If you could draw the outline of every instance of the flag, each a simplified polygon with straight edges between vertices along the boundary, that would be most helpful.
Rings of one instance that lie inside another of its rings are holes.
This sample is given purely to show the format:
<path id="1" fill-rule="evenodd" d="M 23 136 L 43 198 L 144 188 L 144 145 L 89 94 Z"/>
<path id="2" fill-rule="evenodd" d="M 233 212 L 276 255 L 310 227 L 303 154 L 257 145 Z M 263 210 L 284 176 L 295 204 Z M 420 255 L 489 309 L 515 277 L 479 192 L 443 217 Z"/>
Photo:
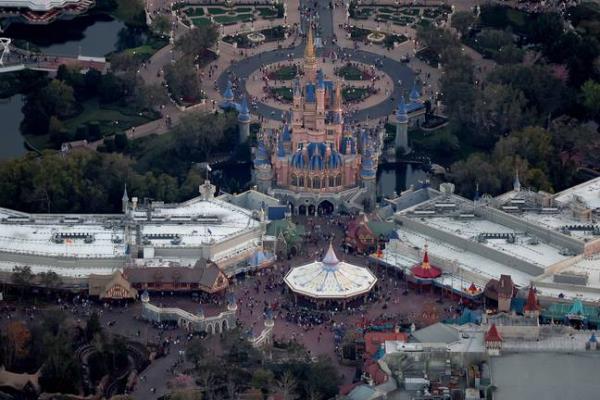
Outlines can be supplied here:
<path id="1" fill-rule="evenodd" d="M 210 236 L 211 235 L 212 237 L 212 232 L 209 227 L 208 229 L 207 227 L 207 230 Z"/>
<path id="2" fill-rule="evenodd" d="M 206 167 L 207 168 L 207 172 L 208 170 L 209 172 L 213 170 L 212 169 L 208 163 Z"/>

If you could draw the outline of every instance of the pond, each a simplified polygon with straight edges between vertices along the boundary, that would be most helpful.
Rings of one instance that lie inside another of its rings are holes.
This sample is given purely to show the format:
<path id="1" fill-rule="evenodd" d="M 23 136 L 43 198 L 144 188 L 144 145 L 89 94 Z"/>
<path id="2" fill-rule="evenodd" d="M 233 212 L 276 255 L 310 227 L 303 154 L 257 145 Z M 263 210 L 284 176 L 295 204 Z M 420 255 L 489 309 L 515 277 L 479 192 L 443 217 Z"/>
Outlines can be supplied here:
<path id="1" fill-rule="evenodd" d="M 391 163 L 387 164 L 379 164 L 377 172 L 377 197 L 391 197 L 394 191 L 398 194 L 412 185 L 417 185 L 419 181 L 423 181 L 428 178 L 427 174 L 418 164 L 402 163 Z"/>
<path id="2" fill-rule="evenodd" d="M 46 25 L 11 24 L 4 33 L 8 37 L 17 40 L 24 40 L 32 43 L 44 52 L 52 55 L 75 56 L 80 54 L 85 56 L 102 57 L 116 49 L 124 32 L 125 24 L 105 14 L 85 15 L 72 20 L 62 20 Z"/>
<path id="3" fill-rule="evenodd" d="M 18 157 L 27 152 L 24 146 L 24 140 L 20 132 L 20 124 L 23 118 L 23 114 L 21 111 L 23 104 L 23 97 L 20 95 L 16 95 L 5 99 L 0 99 L 0 119 L 3 128 L 1 137 L 2 145 L 0 148 L 0 160 Z"/>

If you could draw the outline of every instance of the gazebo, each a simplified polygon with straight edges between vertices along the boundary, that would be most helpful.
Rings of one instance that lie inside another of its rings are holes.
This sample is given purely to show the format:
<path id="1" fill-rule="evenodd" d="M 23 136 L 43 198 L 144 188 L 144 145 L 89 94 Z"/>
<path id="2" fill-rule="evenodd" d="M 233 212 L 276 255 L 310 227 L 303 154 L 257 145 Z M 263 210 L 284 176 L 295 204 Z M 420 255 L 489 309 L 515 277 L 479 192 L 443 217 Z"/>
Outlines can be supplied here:
<path id="1" fill-rule="evenodd" d="M 367 268 L 351 264 L 338 259 L 331 244 L 322 261 L 317 261 L 291 269 L 284 278 L 285 283 L 294 294 L 296 302 L 299 296 L 321 305 L 331 303 L 340 304 L 343 309 L 349 301 L 356 299 L 369 293 L 378 281 L 375 275 Z"/>
<path id="2" fill-rule="evenodd" d="M 428 253 L 427 245 L 425 245 L 423 260 L 421 263 L 416 265 L 411 268 L 411 275 L 416 284 L 421 285 L 431 285 L 434 279 L 438 278 L 442 275 L 442 271 L 438 268 L 434 266 L 430 265 Z"/>

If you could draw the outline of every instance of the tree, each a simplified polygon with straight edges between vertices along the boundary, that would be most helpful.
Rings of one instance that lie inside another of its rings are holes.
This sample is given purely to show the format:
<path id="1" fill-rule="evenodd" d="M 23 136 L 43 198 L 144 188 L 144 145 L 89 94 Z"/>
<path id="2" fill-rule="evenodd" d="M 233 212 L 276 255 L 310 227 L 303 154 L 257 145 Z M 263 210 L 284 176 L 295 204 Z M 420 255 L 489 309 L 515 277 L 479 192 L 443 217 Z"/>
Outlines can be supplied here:
<path id="1" fill-rule="evenodd" d="M 272 371 L 265 369 L 261 368 L 257 368 L 253 373 L 250 385 L 255 388 L 261 390 L 264 394 L 268 393 L 269 388 L 272 387 L 274 380 L 274 375 Z"/>
<path id="2" fill-rule="evenodd" d="M 6 328 L 6 342 L 5 353 L 7 364 L 11 366 L 14 365 L 15 361 L 19 359 L 25 359 L 29 354 L 29 349 L 31 337 L 31 333 L 24 323 L 17 321 L 11 321 Z"/>
<path id="3" fill-rule="evenodd" d="M 38 274 L 39 282 L 40 282 L 42 286 L 49 288 L 55 288 L 61 284 L 62 282 L 60 276 L 53 271 L 49 270 L 51 271 L 42 272 Z"/>
<path id="4" fill-rule="evenodd" d="M 96 312 L 92 312 L 88 319 L 86 323 L 85 334 L 87 340 L 90 341 L 98 335 L 102 335 L 102 328 L 100 320 L 98 315 Z"/>
<path id="5" fill-rule="evenodd" d="M 298 396 L 296 390 L 298 383 L 296 379 L 291 372 L 288 370 L 283 373 L 283 374 L 277 381 L 277 387 L 280 392 L 282 396 L 283 400 L 295 400 Z"/>
<path id="6" fill-rule="evenodd" d="M 119 0 L 117 3 L 118 5 L 116 13 L 117 17 L 129 26 L 134 27 L 146 27 L 146 17 L 145 13 L 144 4 L 142 0 Z"/>
<path id="7" fill-rule="evenodd" d="M 187 344 L 186 349 L 186 357 L 189 362 L 193 363 L 196 368 L 199 368 L 200 365 L 205 358 L 206 354 L 206 349 L 201 339 L 196 337 Z"/>
<path id="8" fill-rule="evenodd" d="M 462 160 L 452 164 L 450 168 L 451 172 L 450 178 L 457 188 L 457 192 L 467 197 L 472 198 L 475 192 L 476 185 L 478 184 L 480 193 L 487 193 L 494 194 L 499 192 L 501 187 L 501 181 L 496 166 L 492 165 L 487 156 L 481 153 L 472 153 L 466 160 Z"/>
<path id="9" fill-rule="evenodd" d="M 29 266 L 15 266 L 12 271 L 11 281 L 15 286 L 19 287 L 20 291 L 20 296 L 22 297 L 25 290 L 30 287 L 33 278 L 33 274 Z"/>
<path id="10" fill-rule="evenodd" d="M 588 80 L 582 85 L 581 90 L 581 95 L 583 102 L 584 107 L 587 109 L 591 116 L 595 118 L 599 115 L 600 111 L 600 83 L 592 80 Z"/>
<path id="11" fill-rule="evenodd" d="M 73 88 L 67 84 L 59 80 L 56 79 L 51 81 L 48 85 L 41 90 L 39 95 L 44 109 L 48 115 L 55 115 L 60 118 L 64 118 L 73 115 L 75 111 L 75 100 Z"/>
<path id="12" fill-rule="evenodd" d="M 171 22 L 168 16 L 161 14 L 154 16 L 152 21 L 151 26 L 152 31 L 160 35 L 164 35 L 168 34 L 171 28 Z"/>
<path id="13" fill-rule="evenodd" d="M 78 362 L 75 358 L 75 355 L 70 346 L 71 340 L 65 333 L 61 333 L 54 337 L 47 337 L 45 341 L 45 346 L 48 350 L 48 355 L 43 365 L 40 380 L 40 384 L 45 392 L 64 393 L 76 393 L 79 391 L 80 375 Z"/>
<path id="14" fill-rule="evenodd" d="M 175 44 L 176 50 L 181 51 L 184 55 L 189 56 L 192 60 L 196 61 L 198 57 L 202 55 L 210 48 L 214 46 L 219 36 L 216 25 L 212 24 L 205 25 L 197 26 L 193 29 L 189 29 L 187 33 L 178 38 Z"/>
<path id="15" fill-rule="evenodd" d="M 468 11 L 458 11 L 453 13 L 451 19 L 451 26 L 457 30 L 463 36 L 467 34 L 470 30 L 474 23 L 475 23 L 476 19 L 472 12 Z"/>
<path id="16" fill-rule="evenodd" d="M 178 101 L 194 102 L 201 98 L 201 90 L 196 67 L 192 61 L 192 57 L 184 57 L 179 59 L 173 64 L 166 65 L 164 68 L 165 81 L 166 80 L 171 97 Z"/>
<path id="17" fill-rule="evenodd" d="M 138 59 L 134 55 L 129 52 L 124 51 L 112 55 L 110 60 L 111 64 L 111 70 L 114 71 L 126 72 L 135 71 L 139 68 L 140 63 Z"/>
<path id="18" fill-rule="evenodd" d="M 140 110 L 150 110 L 155 108 L 160 105 L 164 104 L 168 101 L 168 97 L 166 92 L 164 88 L 159 84 L 151 84 L 147 85 L 143 84 L 137 84 L 135 90 L 135 99 L 136 107 Z"/>
<path id="19" fill-rule="evenodd" d="M 126 150 L 128 146 L 128 139 L 126 134 L 124 133 L 116 133 L 114 137 L 114 141 L 115 149 L 118 151 L 122 152 Z"/>

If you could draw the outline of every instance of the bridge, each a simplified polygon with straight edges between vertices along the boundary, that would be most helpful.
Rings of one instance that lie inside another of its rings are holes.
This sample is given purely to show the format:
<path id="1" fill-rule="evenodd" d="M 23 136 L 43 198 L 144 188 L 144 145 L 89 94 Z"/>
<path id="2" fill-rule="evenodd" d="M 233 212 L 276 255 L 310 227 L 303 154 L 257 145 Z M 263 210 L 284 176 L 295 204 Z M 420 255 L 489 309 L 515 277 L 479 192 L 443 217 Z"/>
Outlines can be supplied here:
<path id="1" fill-rule="evenodd" d="M 53 55 L 49 54 L 32 52 L 21 49 L 12 45 L 10 38 L 0 38 L 0 49 L 2 53 L 0 57 L 0 74 L 28 69 L 47 72 L 56 72 L 61 65 L 66 65 L 67 67 L 85 70 L 91 69 L 95 69 L 104 74 L 109 70 L 110 65 L 104 57 L 75 56 Z"/>

